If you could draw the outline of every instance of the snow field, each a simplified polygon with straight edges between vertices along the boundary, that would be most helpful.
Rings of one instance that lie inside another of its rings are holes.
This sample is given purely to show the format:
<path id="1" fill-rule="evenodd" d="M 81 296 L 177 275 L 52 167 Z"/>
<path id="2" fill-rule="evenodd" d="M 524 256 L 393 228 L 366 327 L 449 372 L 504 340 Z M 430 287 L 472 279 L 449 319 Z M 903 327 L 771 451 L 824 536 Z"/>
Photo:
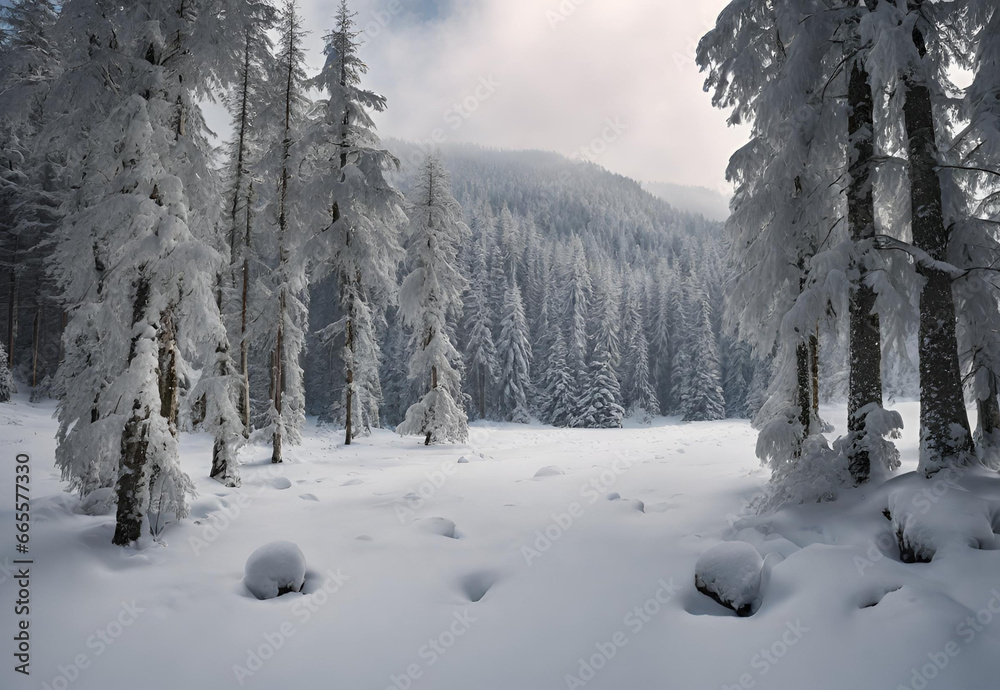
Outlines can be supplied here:
<path id="1" fill-rule="evenodd" d="M 903 563 L 887 508 L 895 501 L 897 515 L 918 526 L 924 504 L 964 503 L 980 532 L 985 509 L 995 522 L 1000 490 L 996 477 L 975 470 L 937 484 L 906 475 L 846 495 L 835 504 L 797 506 L 763 518 L 743 511 L 767 480 L 752 453 L 754 432 L 742 422 L 679 424 L 667 418 L 621 430 L 569 430 L 506 424 L 474 427 L 470 445 L 427 447 L 384 431 L 343 448 L 339 431 L 309 425 L 302 445 L 289 450 L 290 463 L 273 467 L 263 446 L 245 451 L 242 488 L 232 490 L 206 478 L 212 439 L 200 434 L 181 436 L 182 465 L 198 485 L 191 517 L 131 551 L 112 547 L 113 515 L 86 515 L 79 499 L 64 493 L 52 465 L 52 404 L 4 404 L 0 445 L 33 456 L 34 656 L 30 687 L 73 688 L 148 688 L 347 688 L 351 690 L 632 688 L 857 688 L 977 690 L 995 687 L 1000 634 L 1000 550 L 982 533 L 974 549 L 947 534 L 930 534 L 939 554 L 929 563 Z M 743 619 L 694 589 L 695 563 L 713 545 L 746 541 L 764 558 L 759 609 Z M 294 542 L 307 557 L 303 591 L 260 601 L 242 583 L 246 559 L 255 549 L 279 539 Z M 907 426 L 901 445 L 905 472 L 914 467 L 916 405 L 900 404 Z M 967 535 L 963 517 L 948 529 Z"/>

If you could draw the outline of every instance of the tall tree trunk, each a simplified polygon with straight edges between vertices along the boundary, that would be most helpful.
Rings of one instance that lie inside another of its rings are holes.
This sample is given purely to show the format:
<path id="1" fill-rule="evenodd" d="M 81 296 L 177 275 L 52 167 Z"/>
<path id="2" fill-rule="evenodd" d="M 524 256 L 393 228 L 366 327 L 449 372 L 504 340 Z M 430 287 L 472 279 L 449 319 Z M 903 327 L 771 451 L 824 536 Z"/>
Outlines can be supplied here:
<path id="1" fill-rule="evenodd" d="M 485 419 L 485 373 L 483 365 L 480 363 L 478 374 L 479 374 L 478 389 L 478 403 L 479 419 Z"/>
<path id="2" fill-rule="evenodd" d="M 151 410 L 136 399 L 122 435 L 119 474 L 116 490 L 117 498 L 116 528 L 112 544 L 126 547 L 140 538 L 143 515 L 142 507 L 145 503 L 149 489 L 145 467 L 147 460 L 148 438 L 148 421 Z M 134 298 L 132 326 L 138 325 L 144 317 L 148 308 L 150 295 L 150 285 L 147 278 L 141 277 L 136 286 L 136 294 Z M 129 363 L 135 358 L 139 336 L 133 336 L 130 348 Z"/>
<path id="3" fill-rule="evenodd" d="M 14 240 L 8 281 L 9 285 L 8 303 L 7 342 L 8 368 L 13 372 L 15 361 L 15 343 L 17 331 L 17 302 L 18 284 L 17 267 L 20 236 L 18 235 Z"/>
<path id="4" fill-rule="evenodd" d="M 239 408 L 244 429 L 244 437 L 248 439 L 251 426 L 250 417 L 251 412 L 248 345 L 248 308 L 250 273 L 250 257 L 252 234 L 252 217 L 251 206 L 253 199 L 253 181 L 248 188 L 245 233 L 243 250 L 241 304 L 240 359 L 241 390 L 239 400 Z"/>
<path id="5" fill-rule="evenodd" d="M 998 391 L 997 376 L 992 372 L 988 372 L 988 394 L 986 398 L 977 400 L 978 432 L 981 445 L 992 445 L 993 436 L 1000 428 L 1000 401 L 998 401 Z"/>
<path id="6" fill-rule="evenodd" d="M 819 325 L 809 339 L 810 368 L 812 392 L 811 403 L 811 410 L 815 420 L 819 420 L 820 388 L 820 354 Z"/>
<path id="7" fill-rule="evenodd" d="M 273 401 L 276 412 L 275 426 L 272 438 L 272 463 L 277 464 L 283 462 L 282 449 L 282 418 L 284 374 L 284 322 L 286 305 L 284 289 L 279 298 L 279 313 L 278 317 L 279 323 L 277 332 L 275 350 L 272 365 L 272 379 Z"/>
<path id="8" fill-rule="evenodd" d="M 36 308 L 33 324 L 32 345 L 32 381 L 31 385 L 33 389 L 37 387 L 38 383 L 38 368 L 40 348 L 41 323 L 42 311 L 40 303 Z"/>
<path id="9" fill-rule="evenodd" d="M 874 311 L 877 295 L 868 280 L 869 271 L 866 255 L 870 251 L 875 232 L 874 197 L 871 175 L 874 155 L 874 108 L 870 80 L 862 57 L 855 57 L 848 85 L 849 174 L 850 180 L 848 191 L 848 225 L 854 248 L 851 267 L 853 278 L 850 296 L 848 430 L 851 441 L 848 448 L 849 469 L 856 485 L 868 482 L 871 471 L 871 460 L 865 441 L 865 419 L 860 411 L 870 405 L 883 405 L 880 320 Z M 868 10 L 874 10 L 876 0 L 867 0 Z"/>
<path id="10" fill-rule="evenodd" d="M 928 477 L 950 465 L 963 462 L 973 446 L 969 422 L 964 403 L 956 334 L 956 310 L 952 290 L 952 280 L 948 273 L 921 261 L 916 268 L 924 281 L 920 298 L 919 342 L 921 404 L 920 421 L 920 459 L 918 469 Z M 904 115 L 908 146 L 913 244 L 935 261 L 946 261 L 950 234 L 943 217 L 941 185 L 937 170 L 938 158 L 931 93 L 926 81 L 930 67 L 922 65 L 904 76 L 905 94 Z M 918 26 L 913 29 L 913 40 L 921 59 L 925 61 L 926 49 L 924 38 Z M 910 1 L 910 8 L 919 10 L 923 0 Z"/>
<path id="11" fill-rule="evenodd" d="M 347 364 L 346 371 L 345 412 L 345 445 L 350 445 L 353 438 L 353 403 L 354 371 L 353 367 L 354 337 L 353 321 L 349 318 L 346 324 L 345 341 L 345 351 L 352 360 Z"/>
<path id="12" fill-rule="evenodd" d="M 431 389 L 432 391 L 437 388 L 438 384 L 438 374 L 436 366 L 432 366 L 431 375 Z M 432 439 L 432 431 L 426 431 L 425 445 L 430 446 Z"/>
<path id="13" fill-rule="evenodd" d="M 162 316 L 159 337 L 159 389 L 161 405 L 160 414 L 167 420 L 170 431 L 176 437 L 178 433 L 179 391 L 179 378 L 177 368 L 176 330 L 172 310 L 168 308 L 167 312 Z"/>

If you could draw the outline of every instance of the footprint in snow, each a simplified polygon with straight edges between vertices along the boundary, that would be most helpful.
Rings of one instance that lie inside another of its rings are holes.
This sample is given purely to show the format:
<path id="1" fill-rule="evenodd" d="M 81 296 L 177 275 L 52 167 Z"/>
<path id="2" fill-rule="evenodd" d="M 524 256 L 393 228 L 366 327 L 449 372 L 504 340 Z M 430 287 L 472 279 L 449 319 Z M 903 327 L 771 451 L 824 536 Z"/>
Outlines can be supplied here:
<path id="1" fill-rule="evenodd" d="M 304 493 L 299 496 L 301 500 L 314 501 L 319 501 L 318 497 L 313 494 L 309 493 Z"/>
<path id="2" fill-rule="evenodd" d="M 341 486 L 349 486 L 362 484 L 365 482 L 361 479 L 351 479 L 342 483 Z"/>
<path id="3" fill-rule="evenodd" d="M 469 574 L 461 578 L 459 584 L 464 594 L 470 602 L 475 603 L 480 601 L 496 583 L 498 579 L 497 573 L 490 571 L 477 571 Z"/>

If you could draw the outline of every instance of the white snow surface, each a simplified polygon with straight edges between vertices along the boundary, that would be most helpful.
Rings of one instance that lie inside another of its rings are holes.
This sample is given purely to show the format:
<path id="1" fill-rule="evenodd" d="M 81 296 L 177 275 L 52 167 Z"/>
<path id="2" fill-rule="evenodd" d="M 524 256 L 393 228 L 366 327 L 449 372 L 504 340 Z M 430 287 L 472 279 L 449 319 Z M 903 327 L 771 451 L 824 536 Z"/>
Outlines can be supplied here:
<path id="1" fill-rule="evenodd" d="M 305 581 L 306 561 L 304 554 L 296 544 L 288 541 L 274 541 L 260 547 L 251 554 L 247 560 L 245 567 L 244 583 L 249 591 L 259 599 L 271 599 L 277 597 L 283 591 L 300 591 Z"/>
<path id="2" fill-rule="evenodd" d="M 733 541 L 718 544 L 710 548 L 698 559 L 695 568 L 696 583 L 714 593 L 722 600 L 737 609 L 755 602 L 760 594 L 763 559 L 754 547 L 745 542 Z"/>
<path id="3" fill-rule="evenodd" d="M 0 570 L 0 688 L 68 687 L 74 690 L 210 688 L 335 688 L 347 690 L 553 690 L 582 687 L 609 690 L 754 688 L 983 690 L 996 687 L 1000 642 L 1000 553 L 984 532 L 983 517 L 999 532 L 1000 479 L 977 469 L 942 483 L 899 473 L 887 483 L 845 492 L 837 502 L 789 507 L 771 516 L 754 516 L 744 509 L 768 481 L 753 452 L 755 432 L 743 421 L 682 424 L 666 418 L 624 429 L 572 430 L 513 424 L 473 424 L 469 444 L 424 447 L 421 439 L 379 431 L 345 448 L 340 431 L 308 424 L 302 445 L 288 449 L 285 465 L 271 466 L 269 448 L 250 445 L 242 455 L 242 488 L 228 488 L 208 479 L 212 438 L 203 434 L 181 435 L 181 465 L 198 487 L 189 519 L 167 525 L 156 542 L 146 538 L 133 550 L 111 546 L 115 514 L 86 515 L 77 496 L 65 493 L 54 464 L 54 403 L 31 404 L 22 396 L 0 407 L 0 447 L 9 461 L 17 452 L 31 455 L 31 677 L 12 672 L 14 580 Z M 697 559 L 720 542 L 750 543 L 767 561 L 759 608 L 751 618 L 741 618 L 694 589 Z M 931 563 L 900 563 L 893 523 L 883 514 L 893 500 L 928 500 L 934 508 L 952 495 L 970 501 L 970 518 L 933 537 L 937 552 Z M 261 601 L 242 582 L 247 555 L 264 543 L 291 539 L 309 556 L 302 592 Z M 0 472 L 0 564 L 10 568 L 14 554 L 12 503 L 14 472 Z M 905 424 L 901 472 L 916 469 L 917 405 L 899 403 Z M 531 480 L 544 466 L 557 466 L 564 474 Z M 842 425 L 844 409 L 824 409 L 823 417 Z M 936 500 L 898 494 L 902 490 L 929 490 Z"/>

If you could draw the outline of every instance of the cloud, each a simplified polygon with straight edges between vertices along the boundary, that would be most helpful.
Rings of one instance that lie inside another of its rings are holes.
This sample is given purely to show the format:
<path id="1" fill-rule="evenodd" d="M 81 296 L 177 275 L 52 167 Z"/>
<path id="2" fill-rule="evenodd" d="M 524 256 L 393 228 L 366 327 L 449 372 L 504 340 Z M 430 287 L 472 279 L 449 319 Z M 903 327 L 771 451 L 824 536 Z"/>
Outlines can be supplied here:
<path id="1" fill-rule="evenodd" d="M 642 180 L 694 184 L 725 191 L 724 171 L 729 155 L 746 140 L 745 132 L 726 128 L 725 114 L 712 108 L 693 58 L 698 38 L 711 27 L 724 0 L 697 2 L 674 0 L 355 0 L 351 3 L 366 39 L 360 55 L 371 68 L 366 84 L 389 98 L 389 110 L 377 119 L 382 134 L 425 142 L 436 132 L 451 141 L 472 142 L 494 147 L 547 149 L 572 156 L 605 134 L 611 121 L 625 127 L 609 144 L 590 148 L 591 159 L 610 169 Z M 322 37 L 333 23 L 336 0 L 301 0 L 312 33 L 307 41 L 312 69 L 320 68 Z M 497 85 L 485 98 L 484 81 Z"/>

